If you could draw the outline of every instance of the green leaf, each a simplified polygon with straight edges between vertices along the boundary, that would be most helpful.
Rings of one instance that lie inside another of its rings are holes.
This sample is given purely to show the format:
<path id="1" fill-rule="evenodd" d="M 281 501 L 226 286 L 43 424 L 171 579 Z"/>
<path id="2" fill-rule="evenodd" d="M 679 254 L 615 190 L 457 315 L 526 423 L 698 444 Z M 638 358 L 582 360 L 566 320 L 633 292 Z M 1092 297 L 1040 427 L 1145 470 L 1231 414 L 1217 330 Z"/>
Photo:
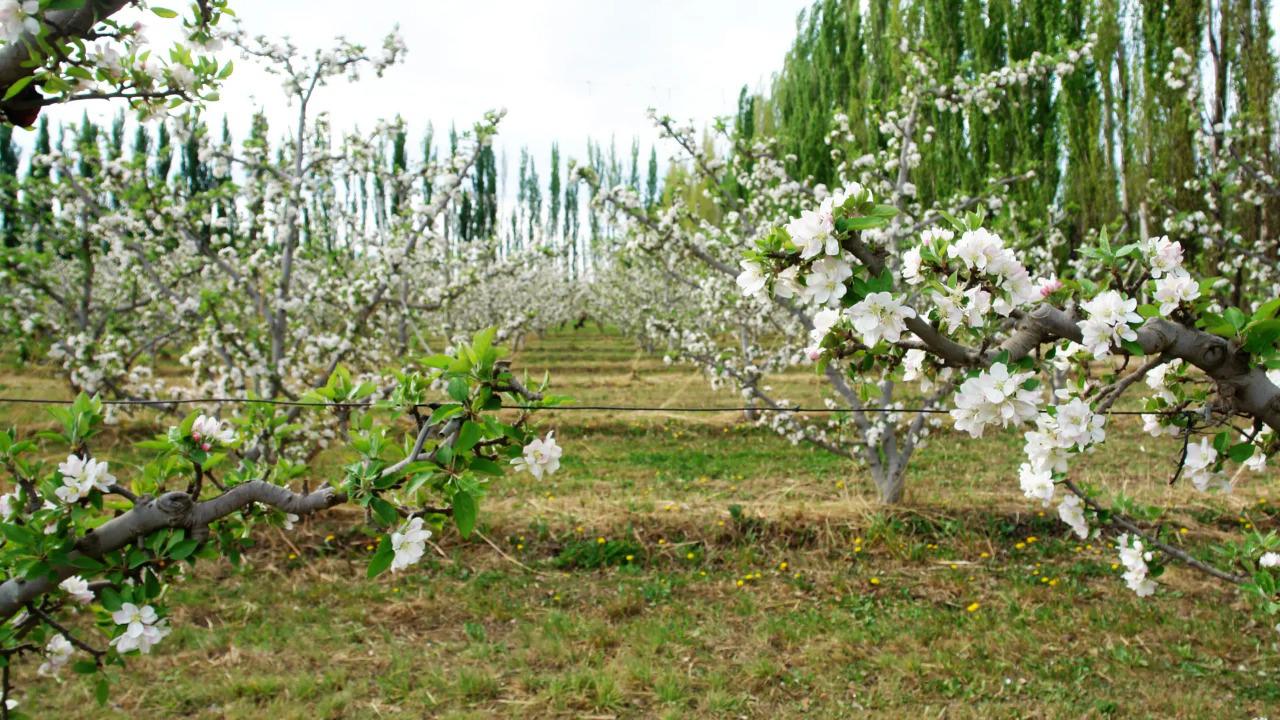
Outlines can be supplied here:
<path id="1" fill-rule="evenodd" d="M 398 513 L 394 505 L 379 497 L 373 496 L 370 500 L 369 506 L 373 513 L 375 518 L 381 525 L 390 527 L 396 524 L 399 518 Z"/>
<path id="2" fill-rule="evenodd" d="M 14 543 L 27 545 L 34 544 L 37 537 L 34 533 L 24 526 L 17 525 L 12 523 L 0 523 L 0 532 L 10 541 Z"/>
<path id="3" fill-rule="evenodd" d="M 34 77 L 33 75 L 28 75 L 20 78 L 11 85 L 10 85 L 2 99 L 7 101 L 19 93 L 33 81 Z"/>
<path id="4" fill-rule="evenodd" d="M 1145 355 L 1145 351 L 1141 345 L 1135 341 L 1129 340 L 1122 340 L 1121 345 L 1125 351 L 1131 355 L 1140 357 Z"/>
<path id="5" fill-rule="evenodd" d="M 428 425 L 435 425 L 450 417 L 459 413 L 463 410 L 462 405 L 450 403 L 442 405 L 434 410 L 428 421 Z"/>
<path id="6" fill-rule="evenodd" d="M 106 587 L 99 591 L 98 596 L 99 601 L 104 608 L 110 612 L 115 612 L 121 608 L 123 600 L 115 589 L 110 587 Z"/>
<path id="7" fill-rule="evenodd" d="M 1251 319 L 1254 322 L 1260 322 L 1272 319 L 1280 309 L 1280 298 L 1276 298 L 1260 306 L 1254 313 Z"/>
<path id="8" fill-rule="evenodd" d="M 1232 461 L 1239 463 L 1246 461 L 1254 454 L 1255 446 L 1250 443 L 1240 443 L 1231 447 L 1228 452 L 1228 455 Z"/>
<path id="9" fill-rule="evenodd" d="M 481 457 L 474 457 L 468 465 L 469 469 L 475 472 L 487 475 L 496 476 L 502 476 L 504 473 L 504 468 L 494 461 Z"/>
<path id="10" fill-rule="evenodd" d="M 482 357 L 492 346 L 493 340 L 496 334 L 496 327 L 491 326 L 478 332 L 473 336 L 472 345 L 472 349 L 477 358 Z"/>
<path id="11" fill-rule="evenodd" d="M 170 9 L 161 7 L 152 7 L 151 9 L 154 14 L 162 18 L 170 19 L 178 16 L 178 13 Z"/>
<path id="12" fill-rule="evenodd" d="M 190 556 L 197 548 L 199 544 L 198 539 L 190 538 L 177 543 L 169 553 L 170 557 L 175 560 L 183 560 Z"/>
<path id="13" fill-rule="evenodd" d="M 424 366 L 442 369 L 446 368 L 452 363 L 453 358 L 447 355 L 441 354 L 435 354 L 422 358 L 419 362 Z"/>
<path id="14" fill-rule="evenodd" d="M 475 499 L 469 492 L 459 491 L 454 494 L 452 503 L 454 520 L 462 537 L 467 538 L 474 529 L 478 513 L 478 507 Z"/>
<path id="15" fill-rule="evenodd" d="M 1244 333 L 1245 341 L 1244 346 L 1247 351 L 1253 354 L 1260 354 L 1272 348 L 1280 337 L 1280 320 L 1274 319 L 1251 321 Z"/>
<path id="16" fill-rule="evenodd" d="M 465 421 L 459 431 L 458 436 L 454 444 L 455 455 L 469 451 L 478 443 L 482 436 L 482 427 L 471 421 Z"/>
<path id="17" fill-rule="evenodd" d="M 845 230 L 852 230 L 857 231 L 871 229 L 886 225 L 889 220 L 885 217 L 868 216 L 864 217 L 846 218 L 842 222 Z"/>
<path id="18" fill-rule="evenodd" d="M 384 535 L 381 539 L 377 550 L 371 559 L 367 571 L 367 578 L 371 579 L 376 577 L 386 571 L 389 567 L 394 557 L 394 551 L 391 544 L 389 536 Z"/>
<path id="19" fill-rule="evenodd" d="M 469 393 L 469 386 L 465 379 L 459 377 L 455 377 L 449 381 L 447 388 L 448 395 L 457 402 L 463 403 L 468 399 Z"/>
<path id="20" fill-rule="evenodd" d="M 1248 319 L 1240 309 L 1234 307 L 1230 307 L 1225 310 L 1224 315 L 1225 320 L 1238 332 L 1244 328 L 1248 323 Z"/>

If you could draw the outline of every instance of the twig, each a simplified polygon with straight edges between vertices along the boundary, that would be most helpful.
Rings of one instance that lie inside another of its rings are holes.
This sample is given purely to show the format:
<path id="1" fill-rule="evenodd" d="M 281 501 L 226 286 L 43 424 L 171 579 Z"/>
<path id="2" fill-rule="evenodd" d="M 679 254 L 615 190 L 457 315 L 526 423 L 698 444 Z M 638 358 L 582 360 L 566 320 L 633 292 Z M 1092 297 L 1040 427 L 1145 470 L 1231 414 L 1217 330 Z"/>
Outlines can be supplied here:
<path id="1" fill-rule="evenodd" d="M 1177 547 L 1164 542 L 1151 535 L 1126 517 L 1103 507 L 1093 499 L 1088 497 L 1071 479 L 1065 479 L 1062 484 L 1082 500 L 1088 507 L 1108 518 L 1108 524 L 1119 527 L 1144 539 L 1150 545 L 1192 567 L 1216 578 L 1235 584 L 1241 584 L 1248 581 L 1248 577 L 1229 573 L 1206 563 Z"/>

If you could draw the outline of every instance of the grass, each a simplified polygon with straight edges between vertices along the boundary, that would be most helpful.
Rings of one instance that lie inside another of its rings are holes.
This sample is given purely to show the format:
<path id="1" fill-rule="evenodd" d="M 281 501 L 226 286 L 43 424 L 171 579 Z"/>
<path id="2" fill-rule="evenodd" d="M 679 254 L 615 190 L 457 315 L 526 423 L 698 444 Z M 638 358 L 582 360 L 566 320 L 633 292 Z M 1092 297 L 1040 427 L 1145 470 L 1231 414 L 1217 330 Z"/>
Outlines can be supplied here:
<path id="1" fill-rule="evenodd" d="M 1141 601 L 1123 588 L 1109 546 L 1077 542 L 1056 519 L 1025 503 L 1015 485 L 1020 448 L 1016 434 L 969 442 L 941 428 L 911 466 L 907 505 L 890 511 L 874 506 L 867 477 L 846 460 L 788 442 L 731 414 L 708 415 L 565 413 L 546 418 L 567 450 L 561 473 L 540 484 L 520 475 L 502 482 L 484 501 L 481 530 L 502 551 L 449 534 L 415 571 L 364 582 L 367 540 L 352 529 L 359 517 L 341 509 L 285 535 L 269 531 L 241 568 L 206 563 L 172 591 L 174 633 L 151 657 L 131 659 L 127 674 L 117 672 L 109 705 L 99 709 L 85 683 L 36 680 L 32 666 L 18 669 L 24 707 L 37 717 L 349 718 L 596 718 L 847 717 L 865 714 L 911 718 L 1254 717 L 1280 708 L 1278 634 L 1252 621 L 1239 595 L 1176 567 L 1164 576 L 1158 597 Z M 733 393 L 713 393 L 699 374 L 637 351 L 617 336 L 590 329 L 536 339 L 516 357 L 517 365 L 551 372 L 556 389 L 586 404 L 732 405 Z M 1250 523 L 1275 529 L 1275 478 L 1269 475 L 1228 498 L 1207 498 L 1167 484 L 1170 450 L 1143 437 L 1135 424 L 1119 418 L 1110 428 L 1118 453 L 1082 459 L 1077 476 L 1177 508 L 1165 520 L 1187 528 L 1188 543 Z M 9 368 L 0 380 L 16 395 L 62 391 L 46 368 Z M 772 384 L 804 402 L 817 401 L 822 387 L 813 376 L 797 372 Z M 0 406 L 4 419 L 29 429 L 44 422 L 36 408 Z M 145 436 L 154 422 L 145 418 L 121 424 L 115 442 Z M 327 454 L 315 466 L 321 476 L 342 459 Z"/>

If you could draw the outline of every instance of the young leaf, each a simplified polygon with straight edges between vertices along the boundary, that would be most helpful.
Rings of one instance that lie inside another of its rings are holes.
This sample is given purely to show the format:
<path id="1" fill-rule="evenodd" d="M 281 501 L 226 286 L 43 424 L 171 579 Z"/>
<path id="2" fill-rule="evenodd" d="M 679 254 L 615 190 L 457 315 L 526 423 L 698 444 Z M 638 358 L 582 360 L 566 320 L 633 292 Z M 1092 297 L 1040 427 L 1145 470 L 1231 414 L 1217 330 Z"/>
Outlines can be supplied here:
<path id="1" fill-rule="evenodd" d="M 467 491 L 458 491 L 453 497 L 452 507 L 454 521 L 461 535 L 465 538 L 469 537 L 475 526 L 478 510 L 476 499 Z"/>

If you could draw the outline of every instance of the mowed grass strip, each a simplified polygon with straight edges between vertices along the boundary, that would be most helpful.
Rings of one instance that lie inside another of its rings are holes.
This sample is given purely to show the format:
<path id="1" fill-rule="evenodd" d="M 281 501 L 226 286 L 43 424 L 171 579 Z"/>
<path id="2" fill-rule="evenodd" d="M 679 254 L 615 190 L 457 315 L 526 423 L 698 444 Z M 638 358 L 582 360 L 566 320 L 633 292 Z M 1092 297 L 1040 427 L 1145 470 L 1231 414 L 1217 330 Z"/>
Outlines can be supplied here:
<path id="1" fill-rule="evenodd" d="M 1021 436 L 1011 432 L 980 441 L 957 437 L 945 421 L 912 463 L 907 505 L 890 511 L 874 506 L 867 478 L 851 461 L 789 442 L 732 414 L 567 412 L 545 415 L 566 449 L 562 472 L 542 483 L 520 474 L 497 483 L 483 502 L 481 531 L 505 553 L 447 532 L 421 567 L 371 583 L 361 579 L 371 544 L 352 513 L 342 509 L 288 534 L 264 529 L 242 568 L 206 563 L 172 591 L 174 633 L 152 654 L 115 671 L 111 704 L 99 709 L 89 688 L 70 675 L 63 683 L 37 679 L 29 662 L 18 670 L 24 708 L 36 717 L 350 718 L 847 717 L 873 713 L 889 717 L 1255 717 L 1280 708 L 1276 632 L 1253 621 L 1236 594 L 1175 566 L 1164 576 L 1158 597 L 1141 601 L 1124 588 L 1109 544 L 1078 541 L 1047 511 L 1025 502 L 1015 486 Z M 554 389 L 582 403 L 733 406 L 737 394 L 712 391 L 701 374 L 642 352 L 618 336 L 590 328 L 532 339 L 516 357 L 517 366 L 550 371 Z M 1187 545 L 1244 527 L 1277 528 L 1273 475 L 1255 476 L 1232 497 L 1205 497 L 1168 483 L 1175 448 L 1145 438 L 1132 418 L 1112 418 L 1110 453 L 1080 459 L 1076 476 L 1176 508 L 1163 521 L 1183 529 Z M 127 445 L 166 422 L 144 413 L 110 430 L 98 454 L 126 466 L 141 459 Z M 26 395 L 60 390 L 48 368 L 10 366 L 0 382 Z M 820 380 L 798 371 L 773 384 L 804 403 L 821 399 Z M 29 430 L 46 423 L 38 409 L 0 407 L 6 422 Z M 345 457 L 331 451 L 313 466 L 317 477 L 331 477 Z"/>

